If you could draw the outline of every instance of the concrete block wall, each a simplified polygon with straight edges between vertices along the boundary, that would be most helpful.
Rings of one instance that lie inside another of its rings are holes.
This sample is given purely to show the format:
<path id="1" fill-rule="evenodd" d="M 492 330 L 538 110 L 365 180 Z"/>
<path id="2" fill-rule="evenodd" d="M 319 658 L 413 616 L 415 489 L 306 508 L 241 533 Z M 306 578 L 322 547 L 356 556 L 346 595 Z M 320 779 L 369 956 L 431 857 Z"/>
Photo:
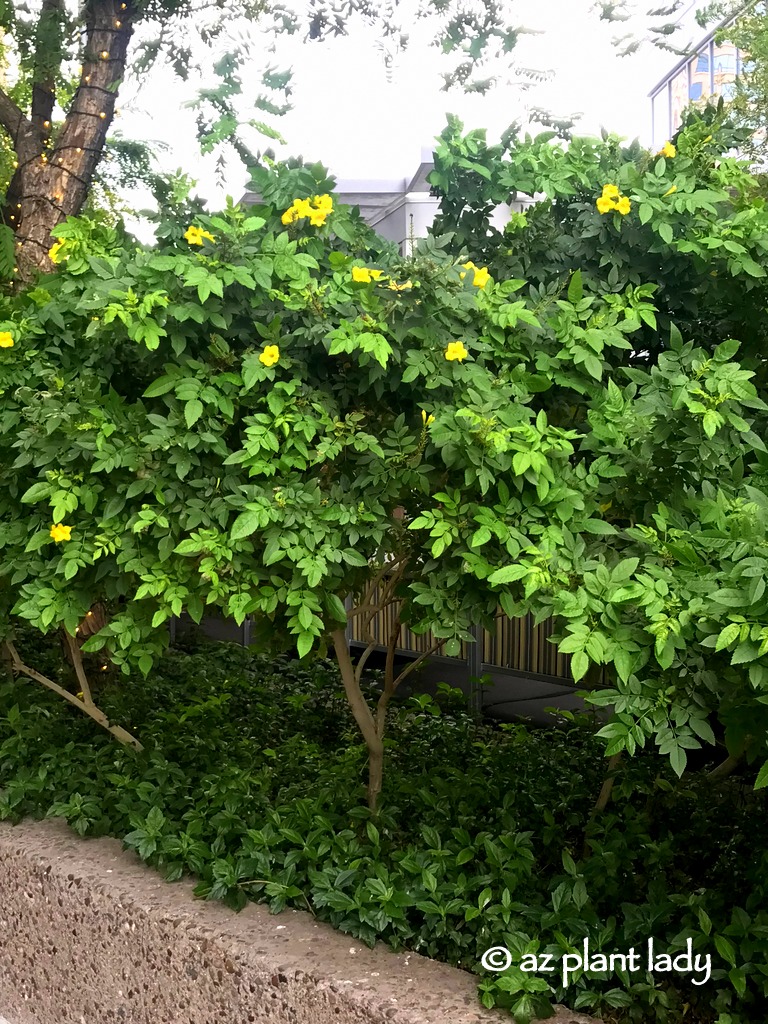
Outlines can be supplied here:
<path id="1" fill-rule="evenodd" d="M 29 822 L 16 826 L 0 823 L 0 1013 L 12 1024 L 511 1024 L 507 1013 L 485 1010 L 478 1001 L 473 976 L 411 953 L 397 954 L 381 946 L 372 950 L 302 912 L 290 911 L 272 917 L 264 906 L 250 905 L 238 915 L 219 904 L 193 900 L 191 882 L 167 883 L 113 839 L 82 840 L 57 821 Z M 549 1024 L 601 1024 L 589 1017 L 560 1008 Z"/>

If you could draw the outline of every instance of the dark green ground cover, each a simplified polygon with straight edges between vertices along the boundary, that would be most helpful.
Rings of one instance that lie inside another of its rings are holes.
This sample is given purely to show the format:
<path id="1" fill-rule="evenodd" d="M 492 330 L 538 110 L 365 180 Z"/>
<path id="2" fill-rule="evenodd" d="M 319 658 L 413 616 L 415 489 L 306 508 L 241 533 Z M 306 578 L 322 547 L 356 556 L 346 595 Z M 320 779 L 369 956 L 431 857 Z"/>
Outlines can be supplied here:
<path id="1" fill-rule="evenodd" d="M 767 828 L 763 792 L 752 792 L 752 780 L 736 776 L 716 786 L 693 772 L 677 781 L 666 760 L 649 752 L 623 763 L 608 810 L 589 820 L 606 771 L 601 745 L 586 719 L 547 729 L 477 723 L 464 711 L 455 691 L 408 699 L 391 714 L 383 804 L 375 820 L 364 805 L 366 754 L 348 710 L 334 664 L 320 661 L 308 666 L 226 645 L 210 646 L 194 640 L 170 652 L 150 679 L 102 679 L 96 700 L 113 720 L 131 728 L 146 746 L 141 754 L 120 746 L 54 695 L 27 681 L 0 683 L 0 819 L 60 815 L 82 835 L 116 835 L 171 880 L 192 873 L 200 896 L 223 899 L 237 909 L 253 898 L 277 912 L 288 906 L 302 908 L 369 943 L 379 940 L 479 972 L 483 1001 L 512 1008 L 520 1021 L 553 999 L 622 1022 L 751 1024 L 768 1019 L 768 914 L 766 908 Z M 684 975 L 583 975 L 563 990 L 560 974 L 488 973 L 478 963 L 488 946 L 505 945 L 520 959 L 525 952 L 551 952 L 555 962 L 589 936 L 591 949 L 617 953 L 644 946 L 652 935 L 658 950 L 682 948 L 690 935 L 696 952 L 712 954 L 712 981 L 698 988 Z M 28 634 L 18 642 L 44 671 L 68 679 L 58 648 L 39 651 L 40 640 Z"/>

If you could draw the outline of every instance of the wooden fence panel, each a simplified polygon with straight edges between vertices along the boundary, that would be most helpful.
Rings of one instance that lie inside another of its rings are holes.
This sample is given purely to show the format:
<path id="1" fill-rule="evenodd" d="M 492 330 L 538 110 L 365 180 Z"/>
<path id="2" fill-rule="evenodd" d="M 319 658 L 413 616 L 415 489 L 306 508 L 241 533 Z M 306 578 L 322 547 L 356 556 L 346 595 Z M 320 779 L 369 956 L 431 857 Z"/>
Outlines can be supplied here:
<path id="1" fill-rule="evenodd" d="M 569 656 L 560 654 L 549 638 L 555 631 L 554 620 L 547 620 L 535 626 L 532 616 L 509 620 L 499 608 L 495 634 L 482 629 L 480 640 L 483 663 L 488 666 L 511 669 L 528 675 L 556 677 L 571 681 Z M 366 630 L 361 616 L 353 617 L 349 630 L 349 640 L 366 645 L 373 636 L 378 646 L 386 647 L 397 614 L 397 606 L 393 603 L 374 617 Z M 408 654 L 418 654 L 430 649 L 435 640 L 431 632 L 419 635 L 404 627 L 400 628 L 397 644 L 398 651 Z M 454 657 L 458 661 L 468 661 L 469 645 L 463 643 L 459 654 Z"/>

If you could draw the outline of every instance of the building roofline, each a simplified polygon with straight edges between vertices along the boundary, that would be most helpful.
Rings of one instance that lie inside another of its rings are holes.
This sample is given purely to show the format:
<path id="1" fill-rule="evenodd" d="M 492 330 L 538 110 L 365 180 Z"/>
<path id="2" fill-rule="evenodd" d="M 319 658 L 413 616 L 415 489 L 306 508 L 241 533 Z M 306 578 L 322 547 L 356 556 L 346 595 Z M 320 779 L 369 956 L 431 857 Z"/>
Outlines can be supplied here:
<path id="1" fill-rule="evenodd" d="M 342 178 L 338 178 L 334 190 L 337 194 L 355 192 L 388 193 L 401 193 L 405 190 L 408 179 L 404 177 L 393 179 Z"/>
<path id="2" fill-rule="evenodd" d="M 434 153 L 431 146 L 423 146 L 421 149 L 421 155 L 419 167 L 407 185 L 406 192 L 423 191 L 425 189 L 416 187 L 420 181 L 427 185 L 426 177 L 434 168 Z"/>

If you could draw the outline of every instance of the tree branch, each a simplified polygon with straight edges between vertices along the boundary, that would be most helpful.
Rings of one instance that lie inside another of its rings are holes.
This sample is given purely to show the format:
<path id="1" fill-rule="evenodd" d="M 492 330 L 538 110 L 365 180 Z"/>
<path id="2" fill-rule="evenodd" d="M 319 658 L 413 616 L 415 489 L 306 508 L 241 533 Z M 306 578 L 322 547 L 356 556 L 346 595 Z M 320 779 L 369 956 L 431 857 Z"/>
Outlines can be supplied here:
<path id="1" fill-rule="evenodd" d="M 10 135 L 17 153 L 20 140 L 32 132 L 32 124 L 20 109 L 4 90 L 0 89 L 0 124 Z"/>
<path id="2" fill-rule="evenodd" d="M 375 638 L 372 638 L 369 642 L 365 650 L 359 659 L 355 671 L 355 678 L 358 685 L 360 684 L 364 667 L 370 655 L 375 649 L 378 644 Z"/>
<path id="3" fill-rule="evenodd" d="M 707 774 L 707 778 L 709 782 L 716 782 L 729 776 L 735 771 L 743 759 L 744 754 L 743 752 L 736 755 L 730 755 Z"/>
<path id="4" fill-rule="evenodd" d="M 412 672 L 427 658 L 431 656 L 445 644 L 446 638 L 437 641 L 426 651 L 421 653 L 415 660 L 406 666 L 403 670 L 396 678 L 393 683 L 393 690 L 396 690 L 405 678 Z"/>
<path id="5" fill-rule="evenodd" d="M 70 653 L 71 660 L 78 679 L 85 704 L 90 706 L 94 704 L 89 682 L 84 667 L 80 648 L 75 639 L 65 630 L 65 637 Z"/>
<path id="6" fill-rule="evenodd" d="M 64 12 L 62 0 L 43 0 L 37 27 L 33 75 L 31 119 L 33 127 L 37 130 L 42 140 L 46 139 L 50 133 L 52 115 L 55 102 L 55 78 L 53 73 L 51 58 L 58 52 L 60 63 L 62 58 L 61 49 L 61 19 Z M 55 44 L 52 37 L 55 33 L 57 37 Z"/>
<path id="7" fill-rule="evenodd" d="M 347 698 L 354 717 L 363 736 L 370 749 L 379 742 L 372 713 L 360 689 L 350 655 L 345 633 L 342 629 L 331 633 L 337 657 Z"/>
<path id="8" fill-rule="evenodd" d="M 621 751 L 609 757 L 606 775 L 596 802 L 592 810 L 585 832 L 582 850 L 582 855 L 584 859 L 589 857 L 591 849 L 588 837 L 589 826 L 606 808 L 611 796 L 614 785 L 615 777 L 621 762 L 622 756 Z"/>
<path id="9" fill-rule="evenodd" d="M 388 638 L 384 680 L 384 688 L 377 705 L 376 716 L 376 726 L 378 735 L 383 738 L 386 721 L 386 715 L 389 703 L 396 689 L 396 683 L 394 677 L 394 661 L 397 639 L 400 633 L 401 621 L 401 611 L 399 607 Z"/>
<path id="10" fill-rule="evenodd" d="M 65 699 L 90 717 L 123 744 L 130 745 L 139 751 L 143 749 L 142 744 L 126 730 L 120 726 L 112 725 L 105 714 L 91 702 L 90 704 L 80 700 L 73 694 L 52 680 L 28 666 L 22 661 L 12 641 L 5 640 L 5 647 L 11 658 L 11 669 L 16 674 L 22 674 L 46 687 Z"/>
<path id="11" fill-rule="evenodd" d="M 368 602 L 385 576 L 399 566 L 408 557 L 404 555 L 390 562 L 385 562 L 381 569 L 377 573 L 367 586 L 365 597 L 365 601 Z M 356 609 L 350 614 L 357 614 Z"/>

